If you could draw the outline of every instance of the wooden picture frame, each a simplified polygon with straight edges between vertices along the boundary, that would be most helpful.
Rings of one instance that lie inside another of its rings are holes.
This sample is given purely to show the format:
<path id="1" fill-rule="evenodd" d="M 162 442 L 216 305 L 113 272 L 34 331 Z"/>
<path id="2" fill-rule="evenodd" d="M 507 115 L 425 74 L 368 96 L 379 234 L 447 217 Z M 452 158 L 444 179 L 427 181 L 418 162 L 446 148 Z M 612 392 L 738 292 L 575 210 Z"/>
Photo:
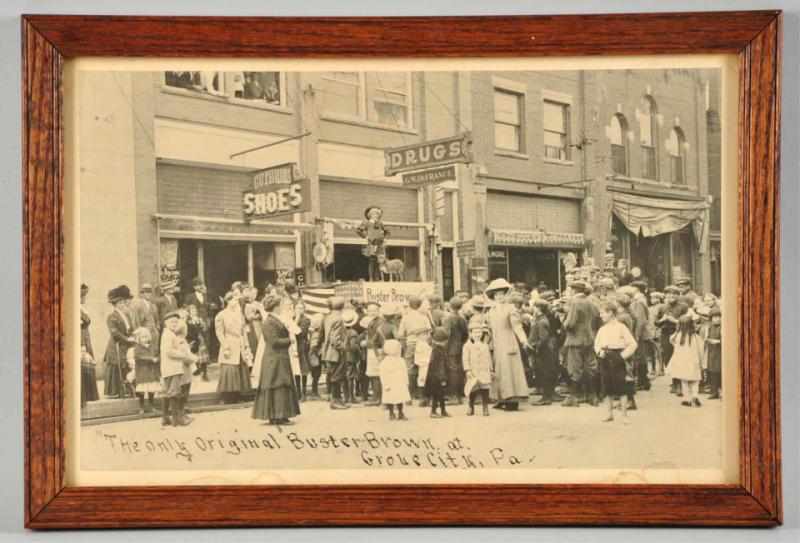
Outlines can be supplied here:
<path id="1" fill-rule="evenodd" d="M 779 376 L 779 222 L 778 193 L 781 41 L 781 12 L 774 11 L 745 12 L 681 13 L 508 17 L 309 18 L 138 17 L 25 15 L 22 19 L 22 47 L 24 259 L 25 526 L 35 529 L 132 527 L 315 525 L 707 525 L 772 526 L 782 523 Z M 738 307 L 740 378 L 740 485 L 500 485 L 298 486 L 65 487 L 64 314 L 64 133 L 62 77 L 65 60 L 81 57 L 235 57 L 239 58 L 378 57 L 496 57 L 672 54 L 721 53 L 738 55 L 740 70 L 738 124 L 738 272 L 740 280 Z M 329 506 L 333 503 L 348 503 L 346 508 Z"/>

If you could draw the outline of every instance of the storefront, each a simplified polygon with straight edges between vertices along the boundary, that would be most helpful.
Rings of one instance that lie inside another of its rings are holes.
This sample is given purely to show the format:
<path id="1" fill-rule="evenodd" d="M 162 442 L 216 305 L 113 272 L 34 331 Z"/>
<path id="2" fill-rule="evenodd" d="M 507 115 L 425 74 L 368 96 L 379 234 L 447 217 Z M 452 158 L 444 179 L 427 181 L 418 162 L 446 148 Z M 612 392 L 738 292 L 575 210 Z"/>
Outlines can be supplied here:
<path id="1" fill-rule="evenodd" d="M 252 183 L 251 177 L 247 172 L 207 167 L 159 163 L 157 170 L 158 188 L 158 212 L 155 216 L 159 241 L 158 264 L 161 284 L 177 283 L 183 295 L 192 291 L 192 280 L 197 276 L 205 281 L 211 296 L 223 296 L 234 281 L 245 281 L 262 289 L 282 278 L 291 277 L 302 265 L 298 231 L 310 226 L 293 222 L 290 215 L 282 220 L 245 222 L 242 213 L 242 191 Z"/>
<path id="2" fill-rule="evenodd" d="M 408 281 L 418 281 L 424 279 L 426 272 L 424 254 L 427 232 L 419 218 L 422 214 L 423 206 L 422 196 L 418 190 L 378 182 L 370 183 L 358 181 L 321 179 L 320 184 L 320 194 L 322 218 L 333 223 L 333 263 L 325 269 L 324 281 L 352 281 L 368 279 L 368 260 L 362 253 L 366 243 L 354 230 L 364 218 L 364 211 L 370 204 L 383 208 L 383 220 L 389 233 L 386 242 L 387 259 L 398 259 L 404 262 L 404 278 Z"/>
<path id="3" fill-rule="evenodd" d="M 688 278 L 698 285 L 698 260 L 704 245 L 704 230 L 707 224 L 708 205 L 705 201 L 683 200 L 639 196 L 622 193 L 614 193 L 613 198 L 611 233 L 611 244 L 615 259 L 625 259 L 631 267 L 639 267 L 652 287 L 660 290 L 681 278 Z"/>
<path id="4" fill-rule="evenodd" d="M 532 196 L 489 191 L 487 195 L 488 255 L 488 265 L 489 279 L 504 278 L 513 283 L 524 283 L 531 289 L 543 283 L 550 289 L 563 290 L 565 271 L 562 265 L 562 257 L 569 252 L 575 253 L 579 258 L 585 246 L 585 240 L 580 228 L 580 204 L 578 200 Z"/>

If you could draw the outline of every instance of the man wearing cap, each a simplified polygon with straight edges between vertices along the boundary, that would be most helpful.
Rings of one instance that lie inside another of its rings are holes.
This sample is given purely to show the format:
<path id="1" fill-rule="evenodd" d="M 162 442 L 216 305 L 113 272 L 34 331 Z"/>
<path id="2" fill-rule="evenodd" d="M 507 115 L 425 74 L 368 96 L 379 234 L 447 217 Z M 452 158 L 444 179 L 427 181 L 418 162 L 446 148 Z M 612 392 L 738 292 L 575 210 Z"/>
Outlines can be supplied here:
<path id="1" fill-rule="evenodd" d="M 592 405 L 597 405 L 597 365 L 593 349 L 595 335 L 596 331 L 592 325 L 599 320 L 599 311 L 590 301 L 587 296 L 588 285 L 583 281 L 578 280 L 571 283 L 570 287 L 574 293 L 570 301 L 568 312 L 564 324 L 566 335 L 565 342 L 567 367 L 571 381 L 569 397 L 561 404 L 566 407 L 577 407 L 579 391 L 587 395 Z"/>
<path id="2" fill-rule="evenodd" d="M 153 290 L 151 284 L 147 283 L 143 283 L 140 287 L 139 296 L 133 298 L 129 304 L 129 308 L 132 319 L 132 325 L 135 330 L 141 327 L 148 329 L 151 335 L 152 341 L 150 348 L 150 354 L 155 357 L 158 357 L 159 347 L 159 318 L 157 306 L 152 302 Z"/>
<path id="3" fill-rule="evenodd" d="M 187 307 L 191 305 L 195 306 L 198 318 L 202 323 L 202 333 L 204 342 L 209 348 L 209 355 L 214 356 L 219 354 L 219 346 L 221 343 L 221 338 L 217 338 L 213 346 L 211 341 L 212 329 L 211 311 L 206 286 L 201 278 L 195 277 L 192 282 L 193 292 L 186 296 L 183 304 Z M 198 367 L 196 373 L 206 375 L 206 367 L 208 363 L 204 363 L 202 367 Z M 225 308 L 221 303 L 220 312 Z M 217 315 L 213 315 L 215 320 Z"/>
<path id="4" fill-rule="evenodd" d="M 385 257 L 385 239 L 389 234 L 382 221 L 383 211 L 379 206 L 370 206 L 365 209 L 364 216 L 365 218 L 356 229 L 356 233 L 367 241 L 367 245 L 362 252 L 369 259 L 369 281 L 380 281 L 379 257 Z"/>
<path id="5" fill-rule="evenodd" d="M 653 355 L 652 345 L 653 337 L 649 324 L 649 313 L 646 298 L 647 283 L 642 280 L 635 280 L 630 284 L 635 290 L 633 299 L 629 309 L 634 325 L 633 334 L 638 346 L 633 357 L 635 367 L 636 385 L 639 390 L 650 390 L 648 371 Z"/>
<path id="6" fill-rule="evenodd" d="M 697 293 L 692 289 L 692 285 L 691 280 L 687 277 L 682 277 L 676 281 L 675 286 L 678 288 L 680 296 L 684 296 L 693 299 L 697 297 Z"/>
<path id="7" fill-rule="evenodd" d="M 341 396 L 346 378 L 346 368 L 344 352 L 346 336 L 342 313 L 345 301 L 340 296 L 334 296 L 328 299 L 330 311 L 323 321 L 323 333 L 321 355 L 322 361 L 327 365 L 327 375 L 326 380 L 328 388 L 331 409 L 345 409 L 350 407 L 343 400 Z"/>

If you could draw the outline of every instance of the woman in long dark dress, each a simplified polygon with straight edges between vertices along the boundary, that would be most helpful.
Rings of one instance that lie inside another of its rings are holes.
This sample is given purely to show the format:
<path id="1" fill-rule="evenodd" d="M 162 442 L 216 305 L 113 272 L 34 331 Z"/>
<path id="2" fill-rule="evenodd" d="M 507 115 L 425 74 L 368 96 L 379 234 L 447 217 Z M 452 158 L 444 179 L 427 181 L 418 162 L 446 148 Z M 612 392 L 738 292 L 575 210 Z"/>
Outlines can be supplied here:
<path id="1" fill-rule="evenodd" d="M 263 300 L 263 310 L 262 333 L 257 352 L 258 386 L 252 414 L 253 419 L 266 420 L 271 424 L 291 424 L 290 419 L 300 414 L 298 395 L 294 382 L 289 353 L 291 342 L 290 333 L 286 325 L 275 313 L 280 304 L 280 297 L 269 295 Z"/>
<path id="2" fill-rule="evenodd" d="M 91 320 L 84 306 L 89 290 L 88 285 L 82 284 L 80 293 L 81 297 L 80 317 L 81 329 L 81 346 L 82 350 L 81 361 L 81 407 L 85 406 L 88 401 L 95 401 L 99 399 L 99 394 L 97 384 L 95 360 L 90 331 Z"/>
<path id="3" fill-rule="evenodd" d="M 128 349 L 136 344 L 132 337 L 133 327 L 127 312 L 128 301 L 132 298 L 129 288 L 124 284 L 108 292 L 108 301 L 114 308 L 107 318 L 107 324 L 109 331 L 109 338 L 104 356 L 105 370 L 104 397 L 109 398 L 118 398 L 128 396 L 128 388 L 125 383 L 125 377 L 129 370 L 126 357 Z"/>

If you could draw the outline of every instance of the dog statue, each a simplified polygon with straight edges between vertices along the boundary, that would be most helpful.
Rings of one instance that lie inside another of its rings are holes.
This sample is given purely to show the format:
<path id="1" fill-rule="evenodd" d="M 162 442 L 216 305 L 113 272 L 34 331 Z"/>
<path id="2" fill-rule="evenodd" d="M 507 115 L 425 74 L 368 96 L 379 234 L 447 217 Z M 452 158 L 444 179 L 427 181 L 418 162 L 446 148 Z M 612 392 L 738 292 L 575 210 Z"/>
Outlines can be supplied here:
<path id="1" fill-rule="evenodd" d="M 399 259 L 388 259 L 383 255 L 379 255 L 378 258 L 379 269 L 381 276 L 381 280 L 384 280 L 387 275 L 390 282 L 394 280 L 404 281 L 404 262 Z"/>

